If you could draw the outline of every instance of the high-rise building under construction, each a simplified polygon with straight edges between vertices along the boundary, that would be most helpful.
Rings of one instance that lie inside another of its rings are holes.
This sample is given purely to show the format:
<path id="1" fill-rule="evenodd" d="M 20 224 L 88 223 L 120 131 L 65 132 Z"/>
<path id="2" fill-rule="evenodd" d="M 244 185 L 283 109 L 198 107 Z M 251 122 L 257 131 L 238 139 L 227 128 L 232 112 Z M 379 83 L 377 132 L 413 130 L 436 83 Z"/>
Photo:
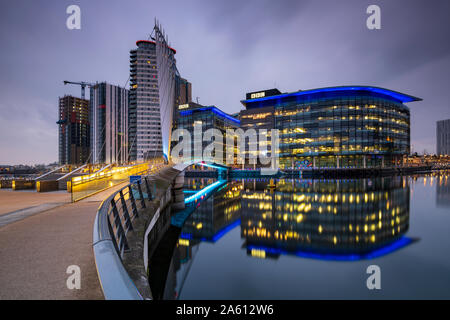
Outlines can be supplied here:
<path id="1" fill-rule="evenodd" d="M 89 100 L 82 99 L 68 95 L 59 98 L 59 112 L 57 124 L 58 124 L 59 152 L 59 164 L 82 164 L 89 161 L 90 149 L 90 135 L 89 112 Z"/>

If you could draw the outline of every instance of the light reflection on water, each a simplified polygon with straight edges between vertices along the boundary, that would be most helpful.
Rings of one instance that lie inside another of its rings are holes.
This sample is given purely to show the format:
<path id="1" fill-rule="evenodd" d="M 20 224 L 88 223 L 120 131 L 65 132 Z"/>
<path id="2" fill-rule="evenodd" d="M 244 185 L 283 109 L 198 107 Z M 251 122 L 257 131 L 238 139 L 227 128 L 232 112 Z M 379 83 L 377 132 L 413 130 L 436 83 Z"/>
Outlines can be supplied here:
<path id="1" fill-rule="evenodd" d="M 447 252 L 450 247 L 450 191 L 448 175 L 438 175 L 342 180 L 259 180 L 255 179 L 230 181 L 227 185 L 202 203 L 185 222 L 172 258 L 164 291 L 164 299 L 234 299 L 373 298 L 450 298 L 450 259 Z M 382 274 L 382 290 L 369 291 L 366 286 L 366 267 L 372 264 L 380 265 Z M 211 179 L 188 179 L 185 188 L 199 190 L 215 181 Z"/>

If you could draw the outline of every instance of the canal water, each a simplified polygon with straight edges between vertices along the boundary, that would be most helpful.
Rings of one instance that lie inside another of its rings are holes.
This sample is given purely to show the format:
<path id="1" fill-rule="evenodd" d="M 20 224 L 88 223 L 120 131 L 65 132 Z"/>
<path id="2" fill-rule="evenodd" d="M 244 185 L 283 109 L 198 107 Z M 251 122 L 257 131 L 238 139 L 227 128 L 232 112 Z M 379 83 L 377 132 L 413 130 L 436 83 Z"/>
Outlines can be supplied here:
<path id="1" fill-rule="evenodd" d="M 207 199 L 199 199 L 193 212 L 179 231 L 161 297 L 165 299 L 437 299 L 450 299 L 450 181 L 448 173 L 367 179 L 319 180 L 297 179 L 253 179 L 227 181 Z M 186 197 L 215 182 L 214 179 L 186 179 L 185 191 Z M 369 290 L 367 286 L 367 268 L 372 265 L 379 266 L 381 289 Z"/>

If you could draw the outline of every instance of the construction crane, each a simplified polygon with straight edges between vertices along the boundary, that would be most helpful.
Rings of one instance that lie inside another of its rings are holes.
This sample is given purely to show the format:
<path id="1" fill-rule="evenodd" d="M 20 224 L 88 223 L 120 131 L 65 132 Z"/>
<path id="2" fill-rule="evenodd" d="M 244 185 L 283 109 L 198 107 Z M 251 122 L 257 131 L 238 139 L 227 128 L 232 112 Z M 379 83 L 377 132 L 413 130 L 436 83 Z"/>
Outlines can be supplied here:
<path id="1" fill-rule="evenodd" d="M 84 99 L 85 99 L 85 90 L 86 86 L 91 87 L 95 86 L 97 84 L 85 82 L 80 82 L 64 81 L 64 85 L 70 84 L 79 85 L 81 86 L 81 98 Z"/>

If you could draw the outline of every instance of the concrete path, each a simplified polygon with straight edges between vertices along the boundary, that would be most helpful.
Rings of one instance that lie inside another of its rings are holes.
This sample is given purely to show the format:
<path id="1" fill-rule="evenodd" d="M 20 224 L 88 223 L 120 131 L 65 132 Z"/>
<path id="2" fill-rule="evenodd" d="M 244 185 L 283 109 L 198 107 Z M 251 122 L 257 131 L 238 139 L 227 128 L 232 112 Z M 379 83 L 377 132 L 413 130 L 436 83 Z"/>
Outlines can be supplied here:
<path id="1" fill-rule="evenodd" d="M 28 217 L 63 205 L 67 203 L 44 203 L 42 204 L 22 209 L 1 215 L 0 216 L 0 227 L 1 227 L 14 222 L 19 221 Z"/>
<path id="2" fill-rule="evenodd" d="M 92 227 L 99 202 L 90 203 L 81 203 L 69 204 L 43 212 L 0 228 L 0 299 L 99 299 L 103 298 L 96 272 L 92 249 Z M 69 265 L 78 265 L 81 270 L 81 290 L 69 290 L 66 285 L 67 276 L 66 271 Z"/>
<path id="3" fill-rule="evenodd" d="M 56 208 L 42 200 L 33 206 L 4 214 L 0 218 L 6 219 L 21 216 L 21 221 L 12 221 L 8 224 L 0 226 L 0 300 L 5 299 L 103 299 L 103 295 L 100 287 L 93 255 L 92 244 L 93 225 L 97 210 L 103 199 L 127 184 L 123 183 L 77 203 L 60 203 Z M 81 270 L 81 289 L 68 289 L 66 283 L 69 276 L 66 272 L 69 265 L 78 265 Z M 20 202 L 22 198 L 27 200 L 23 202 L 29 205 L 39 197 L 32 193 L 15 192 L 14 196 L 15 200 Z M 0 194 L 0 207 L 4 212 L 15 206 L 10 200 L 6 210 L 2 201 L 6 194 Z M 50 195 L 49 199 L 53 200 L 61 196 Z M 29 199 L 30 194 L 33 201 Z"/>
<path id="4" fill-rule="evenodd" d="M 0 216 L 8 213 L 44 204 L 45 203 L 70 203 L 71 199 L 70 193 L 63 191 L 48 192 L 44 193 L 39 193 L 34 190 L 28 190 L 14 191 L 11 189 L 0 189 Z"/>

